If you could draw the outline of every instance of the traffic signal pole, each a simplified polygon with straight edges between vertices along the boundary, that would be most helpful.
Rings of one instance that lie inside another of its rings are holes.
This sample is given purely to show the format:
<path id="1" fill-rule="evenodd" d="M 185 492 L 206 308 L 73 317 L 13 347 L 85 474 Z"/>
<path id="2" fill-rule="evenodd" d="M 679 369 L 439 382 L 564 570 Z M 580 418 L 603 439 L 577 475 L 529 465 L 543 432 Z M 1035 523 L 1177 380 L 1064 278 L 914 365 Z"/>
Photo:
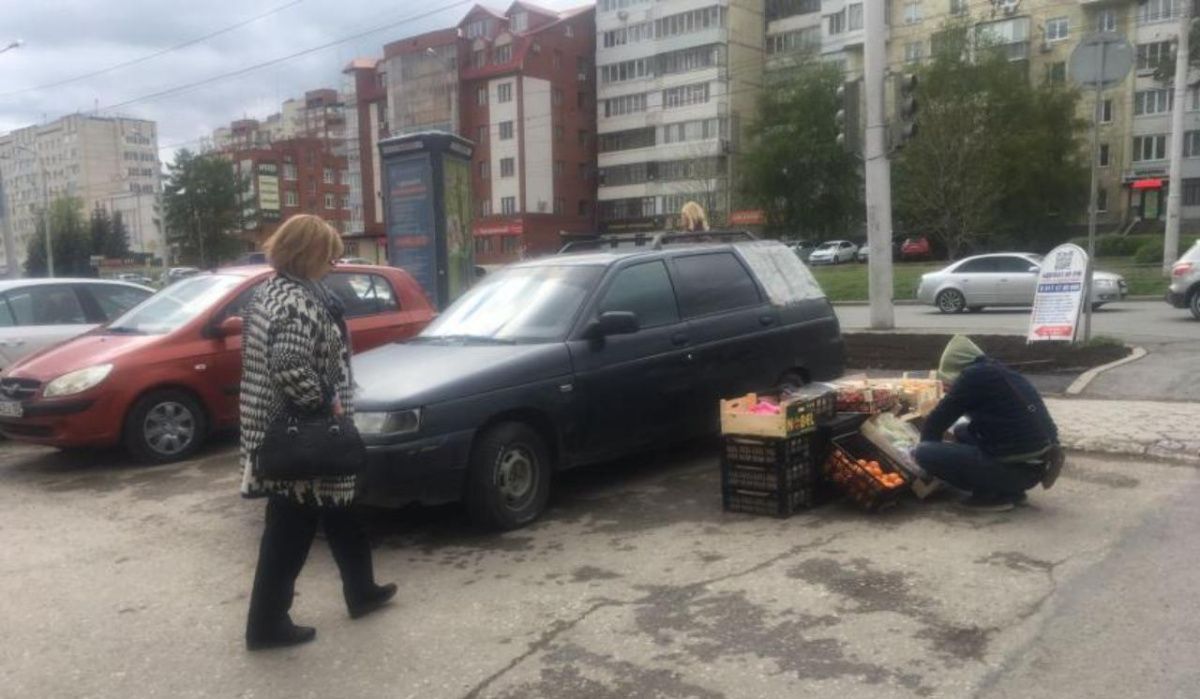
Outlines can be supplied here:
<path id="1" fill-rule="evenodd" d="M 864 167 L 867 230 L 869 250 L 869 281 L 870 325 L 872 329 L 890 329 L 894 328 L 892 237 L 892 212 L 890 166 L 887 149 L 887 124 L 885 116 L 885 91 L 887 58 L 885 2 L 869 0 L 863 3 L 864 25 L 864 73 L 862 86 L 865 91 L 866 118 L 863 159 Z"/>

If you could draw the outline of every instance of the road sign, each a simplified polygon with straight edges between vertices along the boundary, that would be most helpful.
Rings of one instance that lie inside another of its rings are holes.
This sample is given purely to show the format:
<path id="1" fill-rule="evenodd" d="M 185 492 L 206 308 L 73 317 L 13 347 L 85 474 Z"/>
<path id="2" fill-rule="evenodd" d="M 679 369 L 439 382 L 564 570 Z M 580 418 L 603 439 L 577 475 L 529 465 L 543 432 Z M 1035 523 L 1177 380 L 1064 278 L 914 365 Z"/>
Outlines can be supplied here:
<path id="1" fill-rule="evenodd" d="M 1074 49 L 1069 60 L 1069 73 L 1073 82 L 1086 89 L 1104 89 L 1117 85 L 1125 79 L 1132 67 L 1134 59 L 1134 49 L 1124 37 L 1115 33 L 1101 33 L 1085 37 Z"/>
<path id="2" fill-rule="evenodd" d="M 1054 249 L 1043 259 L 1037 281 L 1036 291 L 1027 338 L 1028 342 L 1053 340 L 1070 342 L 1074 340 L 1083 300 L 1088 292 L 1087 285 L 1088 256 L 1081 247 L 1071 244 L 1065 244 Z"/>

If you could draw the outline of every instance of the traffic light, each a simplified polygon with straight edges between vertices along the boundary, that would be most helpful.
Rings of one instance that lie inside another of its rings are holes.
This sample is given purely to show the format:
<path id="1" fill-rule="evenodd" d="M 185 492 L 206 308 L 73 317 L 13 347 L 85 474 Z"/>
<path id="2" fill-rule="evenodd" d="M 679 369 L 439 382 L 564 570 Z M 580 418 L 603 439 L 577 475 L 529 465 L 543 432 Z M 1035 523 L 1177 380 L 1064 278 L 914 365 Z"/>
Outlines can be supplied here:
<path id="1" fill-rule="evenodd" d="M 859 104 L 860 80 L 851 80 L 845 82 L 837 88 L 837 99 L 840 107 L 835 116 L 838 131 L 837 142 L 847 153 L 857 154 L 861 152 L 859 124 Z"/>
<path id="2" fill-rule="evenodd" d="M 896 75 L 895 82 L 896 116 L 895 139 L 895 147 L 901 147 L 918 135 L 918 125 L 917 121 L 918 103 L 916 94 L 918 83 L 917 75 L 910 73 Z"/>

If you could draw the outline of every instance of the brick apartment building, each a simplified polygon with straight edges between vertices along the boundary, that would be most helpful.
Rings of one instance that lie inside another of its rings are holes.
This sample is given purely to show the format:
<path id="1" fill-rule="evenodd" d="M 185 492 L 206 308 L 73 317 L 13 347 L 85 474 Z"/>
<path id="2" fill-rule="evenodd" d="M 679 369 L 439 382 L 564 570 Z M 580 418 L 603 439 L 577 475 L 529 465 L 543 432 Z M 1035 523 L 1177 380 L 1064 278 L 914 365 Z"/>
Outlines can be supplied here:
<path id="1" fill-rule="evenodd" d="M 595 6 L 557 12 L 519 1 L 502 13 L 476 5 L 457 26 L 388 43 L 381 60 L 359 59 L 347 66 L 347 95 L 352 89 L 357 115 L 348 129 L 358 131 L 357 168 L 363 189 L 363 236 L 383 236 L 382 188 L 378 160 L 378 143 L 381 138 L 429 130 L 452 131 L 477 144 L 472 166 L 476 216 L 473 229 L 478 263 L 493 264 L 556 251 L 561 245 L 562 233 L 595 231 L 595 153 L 596 115 L 593 59 L 595 54 Z"/>

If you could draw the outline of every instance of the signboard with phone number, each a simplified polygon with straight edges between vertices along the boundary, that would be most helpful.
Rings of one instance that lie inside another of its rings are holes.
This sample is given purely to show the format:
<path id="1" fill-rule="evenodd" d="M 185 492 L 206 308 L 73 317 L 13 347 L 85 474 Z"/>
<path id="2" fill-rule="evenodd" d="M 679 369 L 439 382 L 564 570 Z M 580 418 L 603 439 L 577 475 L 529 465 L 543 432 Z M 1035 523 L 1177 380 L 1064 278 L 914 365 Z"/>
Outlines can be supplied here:
<path id="1" fill-rule="evenodd" d="M 1087 253 L 1077 245 L 1067 244 L 1053 249 L 1043 260 L 1038 278 L 1027 341 L 1074 341 L 1086 288 L 1088 261 Z"/>

